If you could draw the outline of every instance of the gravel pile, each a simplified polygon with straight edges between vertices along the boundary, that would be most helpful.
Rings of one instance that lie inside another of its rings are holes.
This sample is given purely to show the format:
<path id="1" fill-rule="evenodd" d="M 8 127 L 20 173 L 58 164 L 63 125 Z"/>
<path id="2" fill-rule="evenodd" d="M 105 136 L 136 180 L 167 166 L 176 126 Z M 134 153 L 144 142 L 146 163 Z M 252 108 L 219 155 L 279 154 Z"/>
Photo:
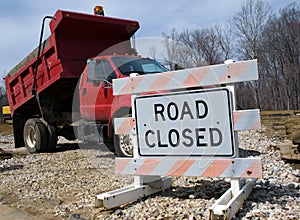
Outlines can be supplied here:
<path id="1" fill-rule="evenodd" d="M 125 175 L 121 176 L 115 174 L 114 155 L 102 146 L 96 149 L 92 146 L 78 144 L 60 139 L 57 152 L 28 155 L 24 149 L 13 149 L 13 136 L 4 136 L 0 134 L 0 148 L 13 153 L 13 158 L 0 160 L 0 204 L 6 204 L 35 215 L 40 219 L 208 219 L 209 213 L 208 209 L 230 186 L 229 179 L 215 178 L 189 178 L 185 177 L 173 178 L 173 186 L 168 190 L 116 209 L 108 210 L 94 207 L 95 195 L 100 193 L 129 185 L 132 181 L 132 177 Z M 242 157 L 261 157 L 263 162 L 263 172 L 264 178 L 258 180 L 250 196 L 234 219 L 300 219 L 300 196 L 299 183 L 300 173 L 299 169 L 292 168 L 291 165 L 281 160 L 278 148 L 279 140 L 265 137 L 263 132 L 251 131 L 239 132 L 240 153 Z"/>

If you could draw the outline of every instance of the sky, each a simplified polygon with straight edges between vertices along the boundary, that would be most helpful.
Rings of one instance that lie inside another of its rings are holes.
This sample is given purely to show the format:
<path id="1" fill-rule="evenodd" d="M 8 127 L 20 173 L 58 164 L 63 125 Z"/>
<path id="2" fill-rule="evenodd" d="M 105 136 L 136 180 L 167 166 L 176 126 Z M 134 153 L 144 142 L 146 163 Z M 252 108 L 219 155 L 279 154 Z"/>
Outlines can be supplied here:
<path id="1" fill-rule="evenodd" d="M 1 0 L 0 13 L 0 27 L 1 31 L 0 38 L 0 86 L 4 85 L 2 78 L 16 65 L 34 49 L 38 46 L 40 30 L 43 17 L 47 15 L 54 15 L 58 9 L 92 14 L 94 6 L 99 5 L 103 5 L 105 12 L 105 16 L 137 20 L 140 24 L 140 28 L 136 34 L 136 38 L 148 38 L 161 37 L 163 33 L 170 33 L 173 28 L 179 31 L 187 29 L 199 29 L 212 26 L 216 24 L 227 23 L 239 11 L 244 0 L 175 0 L 171 1 L 163 0 L 153 0 L 149 1 L 143 0 L 77 0 Z M 298 0 L 266 0 L 275 13 L 289 3 Z M 49 35 L 48 23 L 46 22 L 44 38 Z"/>

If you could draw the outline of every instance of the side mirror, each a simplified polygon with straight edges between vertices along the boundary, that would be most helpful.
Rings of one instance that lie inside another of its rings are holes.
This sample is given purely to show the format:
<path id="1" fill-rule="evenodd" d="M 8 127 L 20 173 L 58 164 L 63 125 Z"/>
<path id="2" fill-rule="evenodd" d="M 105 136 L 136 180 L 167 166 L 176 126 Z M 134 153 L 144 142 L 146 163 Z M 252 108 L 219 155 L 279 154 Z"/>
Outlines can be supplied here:
<path id="1" fill-rule="evenodd" d="M 92 81 L 94 86 L 97 87 L 100 85 L 101 81 L 99 80 L 94 80 Z"/>

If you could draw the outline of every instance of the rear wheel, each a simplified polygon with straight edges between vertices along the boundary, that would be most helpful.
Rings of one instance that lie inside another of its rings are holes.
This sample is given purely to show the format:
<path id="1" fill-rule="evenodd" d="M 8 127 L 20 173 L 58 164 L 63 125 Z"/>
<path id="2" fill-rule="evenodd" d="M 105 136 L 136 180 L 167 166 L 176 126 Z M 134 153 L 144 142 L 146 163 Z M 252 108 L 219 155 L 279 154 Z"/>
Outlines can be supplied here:
<path id="1" fill-rule="evenodd" d="M 48 132 L 46 127 L 40 120 L 36 118 L 31 118 L 33 119 L 28 119 L 25 124 L 24 127 L 23 133 L 25 146 L 30 153 L 45 152 L 46 152 L 47 148 L 48 140 Z"/>

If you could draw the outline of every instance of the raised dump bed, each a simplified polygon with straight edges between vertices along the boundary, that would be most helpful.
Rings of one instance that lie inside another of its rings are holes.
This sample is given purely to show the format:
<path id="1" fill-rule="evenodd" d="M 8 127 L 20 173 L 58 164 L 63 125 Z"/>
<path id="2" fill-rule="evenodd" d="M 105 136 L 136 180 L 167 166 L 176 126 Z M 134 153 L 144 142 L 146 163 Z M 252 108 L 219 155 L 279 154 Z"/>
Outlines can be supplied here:
<path id="1" fill-rule="evenodd" d="M 30 114 L 39 112 L 32 91 L 34 88 L 34 83 L 35 79 L 37 92 L 42 96 L 50 97 L 58 102 L 67 104 L 69 107 L 71 103 L 69 99 L 73 96 L 76 84 L 86 64 L 87 59 L 95 56 L 102 52 L 110 54 L 114 52 L 120 53 L 129 51 L 131 46 L 129 42 L 111 50 L 107 49 L 121 42 L 129 40 L 139 27 L 139 23 L 136 21 L 125 20 L 95 15 L 84 14 L 58 10 L 54 16 L 56 18 L 51 20 L 50 25 L 51 34 L 49 38 L 42 43 L 41 58 L 37 61 L 38 47 L 10 71 L 5 79 L 9 102 L 13 116 L 17 110 L 24 111 L 31 111 Z M 38 67 L 35 75 L 36 62 L 38 62 Z"/>

